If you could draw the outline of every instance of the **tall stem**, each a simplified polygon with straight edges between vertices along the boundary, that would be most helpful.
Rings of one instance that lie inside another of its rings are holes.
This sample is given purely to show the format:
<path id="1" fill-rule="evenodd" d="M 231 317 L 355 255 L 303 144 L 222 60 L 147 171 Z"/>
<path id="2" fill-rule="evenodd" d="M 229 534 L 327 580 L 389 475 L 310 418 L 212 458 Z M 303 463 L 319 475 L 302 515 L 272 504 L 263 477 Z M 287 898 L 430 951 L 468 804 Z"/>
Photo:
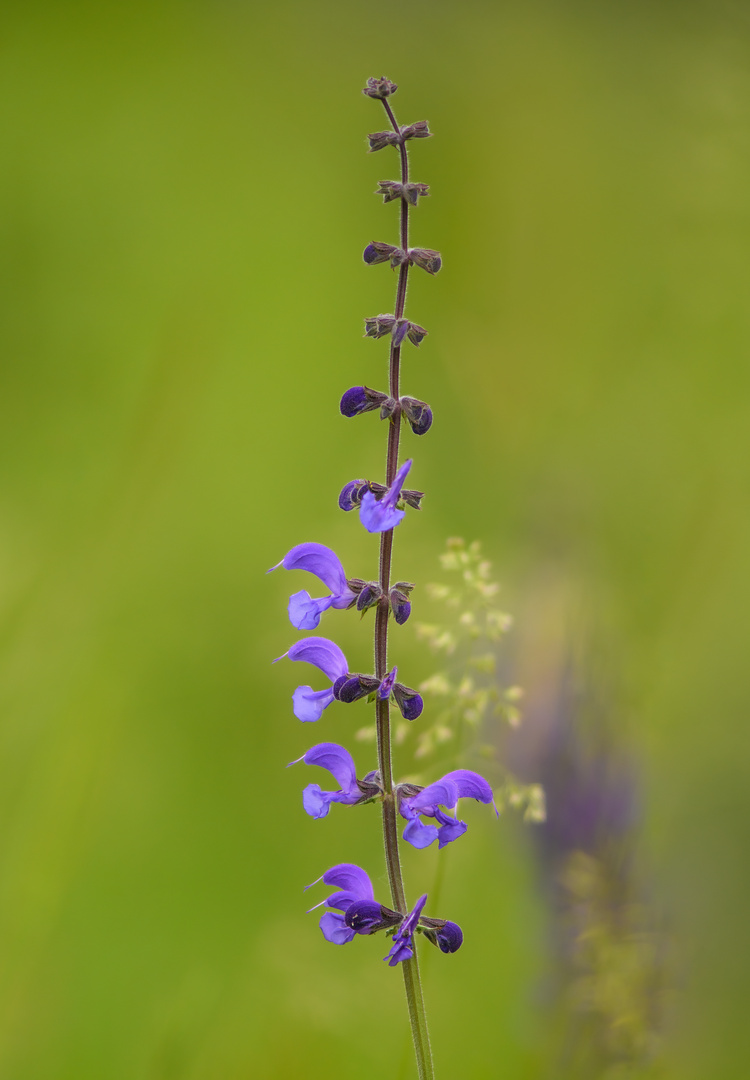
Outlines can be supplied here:
<path id="1" fill-rule="evenodd" d="M 390 703 L 377 698 L 376 705 L 378 760 L 383 786 L 382 814 L 385 854 L 393 907 L 404 914 L 408 912 L 399 857 L 397 811 L 394 792 L 390 724 Z M 434 1071 L 417 957 L 415 947 L 413 957 L 401 964 L 414 1046 L 420 1080 L 434 1080 Z M 375 621 L 375 674 L 381 680 L 388 672 L 388 595 L 390 587 L 393 535 L 392 529 L 381 534 L 379 578 L 383 599 L 377 606 Z M 397 472 L 401 423 L 401 409 L 397 406 L 389 422 L 386 464 L 386 485 L 390 486 Z M 399 398 L 401 346 L 395 346 L 391 338 L 389 373 L 389 394 L 397 403 Z M 397 320 L 404 316 L 409 265 L 406 261 L 399 268 L 395 313 Z M 408 201 L 402 196 L 400 207 L 400 243 L 403 250 L 408 251 Z M 403 140 L 399 145 L 402 184 L 408 183 L 408 158 L 406 144 Z M 384 108 L 395 131 L 400 130 L 387 98 L 382 98 Z"/>

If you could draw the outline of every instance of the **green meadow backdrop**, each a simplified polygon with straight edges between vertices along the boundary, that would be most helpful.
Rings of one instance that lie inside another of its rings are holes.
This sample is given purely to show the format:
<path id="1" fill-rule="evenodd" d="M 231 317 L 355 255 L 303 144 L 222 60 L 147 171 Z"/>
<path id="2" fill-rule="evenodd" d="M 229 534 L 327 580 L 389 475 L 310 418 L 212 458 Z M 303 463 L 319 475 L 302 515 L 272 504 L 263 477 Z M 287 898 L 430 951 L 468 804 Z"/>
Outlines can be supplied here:
<path id="1" fill-rule="evenodd" d="M 312 771 L 283 767 L 320 739 L 350 742 L 366 707 L 332 708 L 314 729 L 291 716 L 290 692 L 309 675 L 272 661 L 298 637 L 285 616 L 287 594 L 308 584 L 298 576 L 265 573 L 293 544 L 312 539 L 336 548 L 350 575 L 375 576 L 376 542 L 335 505 L 346 480 L 382 473 L 385 431 L 375 416 L 345 421 L 336 404 L 350 384 L 386 385 L 386 345 L 362 339 L 363 316 L 392 310 L 395 276 L 360 261 L 366 242 L 395 239 L 396 210 L 371 194 L 397 167 L 392 149 L 368 156 L 364 133 L 383 127 L 380 107 L 359 93 L 367 76 L 386 74 L 401 85 L 394 103 L 402 123 L 427 118 L 436 137 L 412 144 L 413 178 L 432 187 L 413 217 L 413 242 L 442 251 L 441 275 L 412 274 L 408 312 L 431 332 L 419 350 L 407 348 L 403 390 L 432 403 L 436 423 L 426 438 L 404 438 L 425 503 L 397 533 L 395 574 L 422 584 L 440 577 L 438 557 L 449 535 L 481 540 L 516 622 L 502 649 L 507 680 L 524 683 L 530 713 L 543 713 L 552 676 L 572 658 L 596 697 L 614 761 L 627 760 L 635 807 L 627 861 L 658 986 L 638 1062 L 586 1059 L 586 1032 L 571 1046 L 566 986 L 551 975 L 557 930 L 534 825 L 467 806 L 468 836 L 448 850 L 405 854 L 409 894 L 429 889 L 443 860 L 439 911 L 465 928 L 461 953 L 425 957 L 426 992 L 439 1077 L 472 1080 L 645 1076 L 699 1080 L 745 1076 L 750 1058 L 747 892 L 750 885 L 749 711 L 750 391 L 750 10 L 745 2 L 415 2 L 392 4 L 226 1 L 8 4 L 0 44 L 0 326 L 0 1075 L 6 1080 L 216 1080 L 412 1076 L 400 973 L 381 963 L 382 938 L 335 949 L 322 940 L 304 887 L 336 861 L 360 862 L 384 888 L 378 812 L 370 806 L 315 822 L 303 815 L 299 793 Z M 418 589 L 413 620 L 399 631 L 400 674 L 413 685 L 430 676 L 435 662 L 412 626 L 430 607 Z M 369 667 L 371 622 L 332 612 L 323 624 L 360 671 Z M 505 753 L 501 724 L 480 735 Z M 521 752 L 522 779 L 539 779 Z"/>

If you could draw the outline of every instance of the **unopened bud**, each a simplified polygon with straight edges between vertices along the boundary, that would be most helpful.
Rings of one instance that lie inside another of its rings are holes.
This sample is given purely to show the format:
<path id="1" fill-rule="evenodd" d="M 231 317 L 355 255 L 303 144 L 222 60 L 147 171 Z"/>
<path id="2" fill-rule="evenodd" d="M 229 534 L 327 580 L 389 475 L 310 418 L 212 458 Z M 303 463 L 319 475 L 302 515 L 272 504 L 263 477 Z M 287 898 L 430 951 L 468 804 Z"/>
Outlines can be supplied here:
<path id="1" fill-rule="evenodd" d="M 351 417 L 380 408 L 387 402 L 392 401 L 387 394 L 373 390 L 365 386 L 355 386 L 345 392 L 340 401 L 340 411 L 344 416 Z"/>
<path id="2" fill-rule="evenodd" d="M 388 314 L 380 314 L 377 316 L 365 319 L 365 336 L 369 336 L 376 339 L 391 333 L 396 323 L 395 316 Z"/>
<path id="3" fill-rule="evenodd" d="M 393 687 L 393 693 L 399 708 L 404 718 L 411 721 L 419 717 L 423 710 L 423 699 L 416 691 L 399 683 L 395 683 Z"/>
<path id="4" fill-rule="evenodd" d="M 384 148 L 389 145 L 398 145 L 402 140 L 402 135 L 393 131 L 380 131 L 382 132 L 370 133 L 367 136 L 369 143 L 369 152 L 375 152 Z"/>
<path id="5" fill-rule="evenodd" d="M 357 610 L 363 613 L 377 604 L 383 594 L 382 590 L 378 582 L 373 581 L 365 583 L 359 593 L 356 603 Z"/>
<path id="6" fill-rule="evenodd" d="M 427 121 L 419 121 L 412 124 L 400 128 L 401 136 L 403 139 L 418 138 L 424 138 L 429 137 L 433 134 L 429 130 Z"/>
<path id="7" fill-rule="evenodd" d="M 351 703 L 364 697 L 377 690 L 380 684 L 380 680 L 371 676 L 356 674 L 345 681 L 338 691 L 337 699 L 345 703 Z"/>
<path id="8" fill-rule="evenodd" d="M 415 346 L 419 346 L 421 342 L 428 333 L 424 328 L 411 322 L 408 332 L 409 339 Z"/>
<path id="9" fill-rule="evenodd" d="M 378 78 L 374 77 L 368 78 L 366 87 L 361 92 L 367 96 L 377 99 L 384 99 L 396 92 L 399 86 L 383 76 Z"/>
<path id="10" fill-rule="evenodd" d="M 425 402 L 409 397 L 403 397 L 400 399 L 403 415 L 407 420 L 415 434 L 422 435 L 426 433 L 432 425 L 433 417 L 432 410 Z"/>
<path id="11" fill-rule="evenodd" d="M 411 603 L 408 596 L 413 586 L 407 583 L 399 582 L 391 588 L 389 595 L 389 600 L 392 613 L 397 624 L 402 625 L 407 621 L 411 613 Z"/>
<path id="12" fill-rule="evenodd" d="M 423 269 L 427 272 L 432 275 L 436 274 L 440 269 L 442 264 L 440 253 L 431 249 L 414 248 L 409 250 L 409 258 L 411 263 Z"/>
<path id="13" fill-rule="evenodd" d="M 368 487 L 368 481 L 363 479 L 357 479 L 346 484 L 340 493 L 338 502 L 341 509 L 345 511 L 351 511 L 360 505 L 363 496 Z"/>

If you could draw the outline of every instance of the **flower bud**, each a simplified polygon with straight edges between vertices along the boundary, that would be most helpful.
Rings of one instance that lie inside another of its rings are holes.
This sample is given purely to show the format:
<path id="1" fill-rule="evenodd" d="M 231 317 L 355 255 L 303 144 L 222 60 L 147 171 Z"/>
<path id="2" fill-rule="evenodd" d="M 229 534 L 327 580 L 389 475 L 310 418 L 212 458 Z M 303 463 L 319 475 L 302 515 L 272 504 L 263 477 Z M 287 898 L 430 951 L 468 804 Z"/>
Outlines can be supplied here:
<path id="1" fill-rule="evenodd" d="M 338 499 L 339 507 L 345 511 L 351 511 L 360 505 L 362 497 L 368 488 L 368 481 L 363 479 L 358 479 L 347 483 L 341 491 Z"/>
<path id="2" fill-rule="evenodd" d="M 420 922 L 424 935 L 432 944 L 436 945 L 445 953 L 452 953 L 458 950 L 463 942 L 463 934 L 459 925 L 450 921 L 421 917 Z"/>
<path id="3" fill-rule="evenodd" d="M 397 624 L 402 625 L 407 621 L 411 613 L 411 603 L 407 597 L 414 585 L 402 582 L 398 582 L 391 589 L 389 593 L 389 601 L 392 613 Z"/>
<path id="4" fill-rule="evenodd" d="M 416 207 L 417 205 L 418 197 L 425 197 L 429 195 L 429 185 L 421 183 L 410 183 L 403 186 L 402 194 L 409 204 Z"/>
<path id="5" fill-rule="evenodd" d="M 429 137 L 433 134 L 428 130 L 428 121 L 419 121 L 410 125 L 404 126 L 400 129 L 402 139 L 419 138 L 424 138 Z"/>
<path id="6" fill-rule="evenodd" d="M 342 686 L 338 689 L 338 693 L 334 690 L 334 694 L 338 700 L 347 703 L 351 703 L 369 695 L 377 690 L 380 684 L 380 680 L 372 676 L 368 676 L 360 674 L 356 674 L 345 681 Z"/>
<path id="7" fill-rule="evenodd" d="M 409 339 L 415 346 L 419 346 L 421 342 L 428 333 L 424 328 L 411 322 L 408 332 Z"/>
<path id="8" fill-rule="evenodd" d="M 378 78 L 374 77 L 368 78 L 366 87 L 361 91 L 365 95 L 377 99 L 384 99 L 396 92 L 399 86 L 383 76 Z"/>
<path id="9" fill-rule="evenodd" d="M 341 399 L 340 410 L 344 416 L 350 417 L 380 408 L 386 403 L 392 400 L 387 394 L 373 390 L 365 386 L 355 386 L 345 392 Z"/>
<path id="10" fill-rule="evenodd" d="M 389 261 L 393 253 L 402 250 L 395 246 L 381 242 L 372 242 L 364 249 L 363 256 L 364 262 L 368 265 L 373 265 Z"/>
<path id="11" fill-rule="evenodd" d="M 416 691 L 396 682 L 393 688 L 393 693 L 399 708 L 404 718 L 411 721 L 419 717 L 423 710 L 423 699 Z"/>
<path id="12" fill-rule="evenodd" d="M 377 316 L 365 319 L 365 336 L 369 336 L 377 339 L 391 333 L 396 323 L 395 316 L 388 314 L 381 314 Z"/>
<path id="13" fill-rule="evenodd" d="M 411 263 L 423 269 L 427 272 L 432 275 L 436 274 L 440 269 L 442 264 L 440 253 L 431 249 L 414 248 L 409 250 L 408 254 Z"/>
<path id="14" fill-rule="evenodd" d="M 425 402 L 409 397 L 402 397 L 400 400 L 403 414 L 416 435 L 422 435 L 426 433 L 432 425 L 433 417 L 432 410 Z"/>
<path id="15" fill-rule="evenodd" d="M 364 584 L 359 593 L 356 603 L 357 610 L 363 613 L 377 604 L 383 594 L 379 582 L 373 581 Z"/>
<path id="16" fill-rule="evenodd" d="M 344 915 L 345 924 L 359 934 L 371 934 L 398 925 L 403 919 L 403 915 L 370 900 L 357 900 L 348 906 Z"/>
<path id="17" fill-rule="evenodd" d="M 369 152 L 375 152 L 384 148 L 389 145 L 396 145 L 402 141 L 402 135 L 393 131 L 380 131 L 382 132 L 369 133 L 367 137 L 369 142 Z"/>

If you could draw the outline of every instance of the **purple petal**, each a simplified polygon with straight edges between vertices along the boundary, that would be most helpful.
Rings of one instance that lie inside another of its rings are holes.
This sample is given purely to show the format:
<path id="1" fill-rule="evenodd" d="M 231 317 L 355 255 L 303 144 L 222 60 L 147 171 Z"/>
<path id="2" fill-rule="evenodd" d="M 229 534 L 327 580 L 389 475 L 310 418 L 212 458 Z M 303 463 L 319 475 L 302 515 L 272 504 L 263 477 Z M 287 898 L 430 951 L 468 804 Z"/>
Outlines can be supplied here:
<path id="1" fill-rule="evenodd" d="M 351 481 L 344 486 L 340 493 L 338 501 L 339 507 L 345 511 L 350 511 L 360 504 L 363 494 L 367 489 L 367 480 L 358 479 Z"/>
<path id="2" fill-rule="evenodd" d="M 293 705 L 293 712 L 296 718 L 303 722 L 315 722 L 320 719 L 324 710 L 330 705 L 334 698 L 332 689 L 313 691 L 310 686 L 298 686 L 292 695 Z"/>
<path id="3" fill-rule="evenodd" d="M 402 464 L 397 472 L 392 484 L 384 498 L 390 501 L 395 505 L 400 496 L 403 485 L 413 463 L 413 459 L 409 459 Z"/>
<path id="4" fill-rule="evenodd" d="M 449 921 L 446 921 L 445 925 L 436 931 L 437 943 L 443 953 L 452 953 L 458 950 L 463 942 L 463 934 L 459 925 Z"/>
<path id="5" fill-rule="evenodd" d="M 271 569 L 281 566 L 288 570 L 300 569 L 312 573 L 327 585 L 333 593 L 338 594 L 343 592 L 346 588 L 346 576 L 342 564 L 334 552 L 326 546 L 316 543 L 308 542 L 296 546 L 287 553 L 279 564 Z"/>
<path id="6" fill-rule="evenodd" d="M 459 798 L 472 798 L 486 804 L 492 801 L 492 789 L 486 780 L 478 774 L 469 770 L 455 770 L 429 786 L 408 801 L 411 807 L 417 810 L 428 806 L 441 805 L 452 809 L 456 807 Z"/>
<path id="7" fill-rule="evenodd" d="M 442 849 L 447 844 L 456 840 L 466 832 L 468 826 L 462 821 L 452 818 L 445 818 L 444 822 L 438 829 L 438 840 L 439 848 Z M 445 815 L 440 815 L 441 819 Z"/>
<path id="8" fill-rule="evenodd" d="M 401 925 L 396 936 L 413 933 L 418 923 L 419 918 L 427 900 L 427 894 L 424 894 L 417 902 L 412 910 Z"/>
<path id="9" fill-rule="evenodd" d="M 390 951 L 383 960 L 388 962 L 392 967 L 413 957 L 413 950 L 411 946 L 411 937 L 404 941 L 396 941 L 394 937 L 394 944 Z"/>
<path id="10" fill-rule="evenodd" d="M 421 715 L 424 705 L 422 697 L 418 694 L 406 694 L 399 691 L 399 685 L 394 686 L 394 695 L 403 717 L 407 720 L 412 721 L 416 719 Z"/>
<path id="11" fill-rule="evenodd" d="M 381 700 L 387 700 L 391 693 L 397 674 L 397 668 L 396 666 L 385 676 L 381 682 L 377 692 L 378 696 Z"/>
<path id="12" fill-rule="evenodd" d="M 323 792 L 318 784 L 311 784 L 304 788 L 303 793 L 303 808 L 308 815 L 316 819 L 322 819 L 328 815 L 332 799 L 331 797 L 332 793 L 327 792 Z"/>
<path id="13" fill-rule="evenodd" d="M 356 783 L 356 768 L 352 757 L 348 750 L 338 744 L 327 742 L 314 745 L 307 751 L 301 760 L 310 765 L 317 765 L 329 771 L 338 782 L 343 791 L 348 792 L 354 788 L 358 791 Z"/>
<path id="14" fill-rule="evenodd" d="M 366 407 L 368 403 L 364 386 L 356 386 L 347 390 L 342 397 L 340 403 L 340 412 L 347 417 L 352 417 L 362 412 Z"/>
<path id="15" fill-rule="evenodd" d="M 327 941 L 336 944 L 345 944 L 351 942 L 355 936 L 355 932 L 346 926 L 343 915 L 332 912 L 327 912 L 321 917 L 319 925 L 322 932 Z"/>
<path id="16" fill-rule="evenodd" d="M 348 672 L 348 663 L 342 651 L 335 643 L 322 637 L 310 637 L 294 644 L 286 655 L 293 661 L 304 661 L 312 664 L 321 670 L 333 681 Z"/>
<path id="17" fill-rule="evenodd" d="M 437 827 L 432 825 L 424 825 L 417 816 L 406 824 L 403 834 L 403 839 L 417 849 L 424 849 L 434 842 L 439 836 L 439 831 Z"/>
<path id="18" fill-rule="evenodd" d="M 380 533 L 393 528 L 401 522 L 405 516 L 405 511 L 396 509 L 385 504 L 385 496 L 379 503 L 372 493 L 367 491 L 362 498 L 360 509 L 360 520 L 362 524 L 369 533 Z"/>
<path id="19" fill-rule="evenodd" d="M 369 877 L 365 871 L 355 864 L 348 864 L 344 863 L 333 866 L 322 875 L 323 882 L 351 892 L 359 899 L 374 900 L 374 890 Z"/>
<path id="20" fill-rule="evenodd" d="M 396 509 L 396 504 L 400 497 L 403 484 L 412 464 L 412 460 L 408 459 L 399 469 L 389 489 L 379 502 L 374 497 L 369 490 L 363 495 L 360 508 L 360 520 L 368 532 L 373 533 L 386 531 L 396 526 L 405 517 L 405 512 Z"/>
<path id="21" fill-rule="evenodd" d="M 383 916 L 380 904 L 374 901 L 362 900 L 354 903 L 350 906 L 344 916 L 346 924 L 358 934 L 366 935 L 370 933 L 374 927 L 383 927 Z"/>
<path id="22" fill-rule="evenodd" d="M 334 604 L 334 597 L 313 599 L 307 591 L 301 591 L 290 596 L 288 607 L 288 613 L 290 621 L 295 628 L 303 630 L 317 629 L 322 613 Z"/>

